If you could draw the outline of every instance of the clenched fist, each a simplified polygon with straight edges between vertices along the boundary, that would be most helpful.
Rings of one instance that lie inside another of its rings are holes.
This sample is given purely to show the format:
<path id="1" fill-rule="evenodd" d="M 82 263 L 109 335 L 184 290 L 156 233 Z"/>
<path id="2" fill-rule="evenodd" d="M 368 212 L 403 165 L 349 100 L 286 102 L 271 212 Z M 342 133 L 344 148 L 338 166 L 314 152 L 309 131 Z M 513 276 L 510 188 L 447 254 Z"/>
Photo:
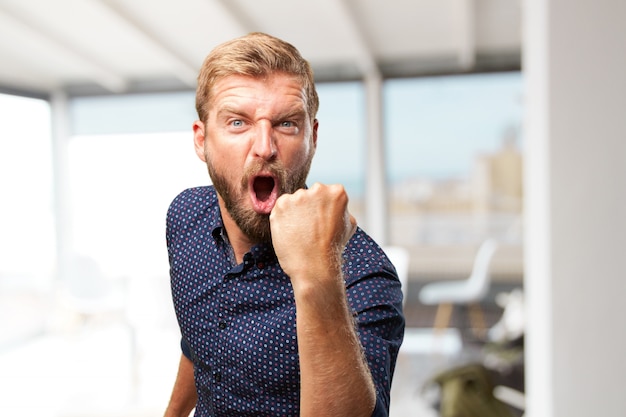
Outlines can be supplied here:
<path id="1" fill-rule="evenodd" d="M 279 262 L 286 274 L 290 276 L 294 287 L 309 283 L 315 285 L 319 280 L 334 279 L 340 274 L 341 255 L 345 246 L 356 229 L 356 220 L 348 211 L 348 196 L 342 185 L 324 185 L 317 183 L 310 188 L 299 190 L 292 194 L 284 194 L 278 200 L 270 215 L 272 242 Z"/>

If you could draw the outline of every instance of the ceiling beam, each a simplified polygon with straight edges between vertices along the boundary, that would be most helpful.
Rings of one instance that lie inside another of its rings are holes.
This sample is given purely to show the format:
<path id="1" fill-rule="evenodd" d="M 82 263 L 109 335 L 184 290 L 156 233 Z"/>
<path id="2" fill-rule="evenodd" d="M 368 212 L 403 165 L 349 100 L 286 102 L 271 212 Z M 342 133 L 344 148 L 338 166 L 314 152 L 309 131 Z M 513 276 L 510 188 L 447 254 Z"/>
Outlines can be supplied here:
<path id="1" fill-rule="evenodd" d="M 6 16 L 21 26 L 23 31 L 28 32 L 37 39 L 40 39 L 42 43 L 46 43 L 68 55 L 85 66 L 94 78 L 94 82 L 109 91 L 118 93 L 126 90 L 126 83 L 125 79 L 114 71 L 105 63 L 100 61 L 88 50 L 83 49 L 73 41 L 50 29 L 42 22 L 25 8 L 17 7 L 14 4 L 6 2 L 0 2 L 0 10 L 4 12 Z"/>
<path id="2" fill-rule="evenodd" d="M 238 26 L 239 31 L 243 34 L 245 34 L 256 31 L 258 30 L 257 26 L 249 17 L 245 10 L 238 7 L 236 3 L 230 0 L 215 0 L 210 3 L 214 6 L 218 6 L 224 14 L 229 16 L 232 21 Z"/>
<path id="3" fill-rule="evenodd" d="M 189 87 L 195 88 L 197 80 L 197 71 L 196 67 L 187 57 L 183 56 L 175 46 L 169 44 L 168 39 L 148 27 L 117 2 L 109 0 L 92 0 L 100 3 L 127 25 L 131 27 L 139 33 L 165 56 L 167 57 L 175 70 L 173 75 Z"/>
<path id="4" fill-rule="evenodd" d="M 340 17 L 341 21 L 345 22 L 345 26 L 348 30 L 351 43 L 354 45 L 354 49 L 357 53 L 356 58 L 356 64 L 362 73 L 364 77 L 368 77 L 372 76 L 377 77 L 381 76 L 376 60 L 368 43 L 364 34 L 346 0 L 329 1 L 329 5 L 335 5 L 335 11 Z"/>
<path id="5" fill-rule="evenodd" d="M 461 21 L 461 26 L 459 32 L 459 64 L 462 70 L 470 70 L 475 66 L 476 60 L 476 4 L 475 0 L 462 0 L 457 3 L 460 9 Z"/>

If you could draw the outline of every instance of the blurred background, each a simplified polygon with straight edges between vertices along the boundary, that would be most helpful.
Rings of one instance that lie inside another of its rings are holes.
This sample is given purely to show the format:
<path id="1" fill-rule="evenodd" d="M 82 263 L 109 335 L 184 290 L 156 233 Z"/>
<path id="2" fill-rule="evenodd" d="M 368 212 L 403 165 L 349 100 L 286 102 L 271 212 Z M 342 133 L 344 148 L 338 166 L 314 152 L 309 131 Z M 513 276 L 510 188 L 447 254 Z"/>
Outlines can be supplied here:
<path id="1" fill-rule="evenodd" d="M 389 251 L 403 280 L 407 329 L 392 392 L 391 416 L 453 416 L 446 405 L 461 402 L 453 386 L 468 380 L 486 382 L 476 401 L 499 408 L 500 415 L 522 415 L 527 407 L 538 416 L 586 415 L 566 413 L 561 398 L 590 386 L 575 384 L 566 361 L 558 362 L 564 345 L 581 333 L 574 327 L 555 336 L 554 328 L 568 329 L 584 295 L 599 307 L 623 291 L 622 222 L 615 219 L 624 205 L 623 182 L 624 122 L 616 122 L 626 109 L 622 97 L 626 54 L 614 16 L 626 17 L 624 5 L 613 2 L 593 9 L 595 24 L 587 23 L 585 51 L 607 66 L 574 66 L 568 55 L 547 55 L 544 50 L 569 50 L 562 34 L 572 34 L 591 11 L 581 6 L 570 12 L 568 23 L 546 10 L 557 2 L 506 0 L 326 0 L 313 2 L 268 0 L 183 0 L 172 2 L 105 0 L 0 0 L 0 302 L 0 416 L 159 416 L 168 402 L 179 359 L 179 334 L 170 299 L 164 216 L 171 200 L 183 189 L 210 183 L 204 164 L 194 155 L 192 140 L 195 77 L 204 57 L 216 44 L 252 31 L 263 31 L 292 42 L 313 65 L 321 104 L 318 148 L 309 182 L 343 183 L 350 194 L 350 208 L 361 226 Z M 625 344 L 623 334 L 596 324 L 606 318 L 599 308 L 582 320 L 616 349 Z M 588 123 L 605 130 L 593 138 L 605 148 L 587 147 L 585 118 L 608 100 L 609 106 Z M 604 274 L 593 274 L 603 293 L 589 298 L 597 289 L 579 274 L 601 262 Z M 598 193 L 590 204 L 587 196 L 563 193 L 576 178 L 585 191 Z M 575 224 L 597 248 L 590 256 L 578 234 L 569 234 Z M 573 86 L 592 97 L 581 108 L 574 106 Z M 532 323 L 537 323 L 533 357 L 524 346 Z M 557 67 L 571 71 L 562 83 L 549 84 Z M 625 400 L 597 400 L 611 411 Z M 581 359 L 584 345 L 569 350 L 569 359 Z M 607 362 L 597 367 L 605 377 L 612 365 Z M 571 390 L 556 388 L 563 379 Z M 593 379 L 595 368 L 582 372 Z"/>

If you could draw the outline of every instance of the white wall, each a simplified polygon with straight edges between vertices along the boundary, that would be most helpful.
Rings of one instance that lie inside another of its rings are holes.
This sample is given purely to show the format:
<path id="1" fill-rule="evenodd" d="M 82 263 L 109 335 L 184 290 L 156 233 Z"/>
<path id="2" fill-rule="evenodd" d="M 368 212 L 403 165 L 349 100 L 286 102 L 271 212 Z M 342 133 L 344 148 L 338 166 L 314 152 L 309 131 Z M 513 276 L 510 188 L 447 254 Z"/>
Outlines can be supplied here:
<path id="1" fill-rule="evenodd" d="M 528 307 L 527 370 L 527 415 L 534 417 L 623 416 L 626 409 L 625 381 L 626 377 L 626 326 L 622 319 L 626 314 L 626 135 L 626 20 L 626 3 L 622 0 L 584 1 L 544 0 L 527 0 L 524 4 L 524 71 L 526 79 L 527 116 L 526 125 L 527 144 L 526 165 L 526 290 Z"/>

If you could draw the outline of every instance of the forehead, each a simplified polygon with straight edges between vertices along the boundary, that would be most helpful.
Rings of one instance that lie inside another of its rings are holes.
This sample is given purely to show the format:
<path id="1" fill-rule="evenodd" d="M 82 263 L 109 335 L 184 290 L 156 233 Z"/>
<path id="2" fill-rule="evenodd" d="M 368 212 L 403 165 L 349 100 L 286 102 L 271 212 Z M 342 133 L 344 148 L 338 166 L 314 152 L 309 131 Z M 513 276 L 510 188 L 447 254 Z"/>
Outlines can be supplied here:
<path id="1" fill-rule="evenodd" d="M 225 106 L 229 107 L 248 104 L 261 107 L 283 106 L 300 107 L 306 111 L 307 100 L 304 88 L 298 77 L 283 73 L 275 73 L 267 76 L 257 77 L 241 75 L 230 75 L 217 80 L 213 86 L 209 107 L 219 109 Z"/>

